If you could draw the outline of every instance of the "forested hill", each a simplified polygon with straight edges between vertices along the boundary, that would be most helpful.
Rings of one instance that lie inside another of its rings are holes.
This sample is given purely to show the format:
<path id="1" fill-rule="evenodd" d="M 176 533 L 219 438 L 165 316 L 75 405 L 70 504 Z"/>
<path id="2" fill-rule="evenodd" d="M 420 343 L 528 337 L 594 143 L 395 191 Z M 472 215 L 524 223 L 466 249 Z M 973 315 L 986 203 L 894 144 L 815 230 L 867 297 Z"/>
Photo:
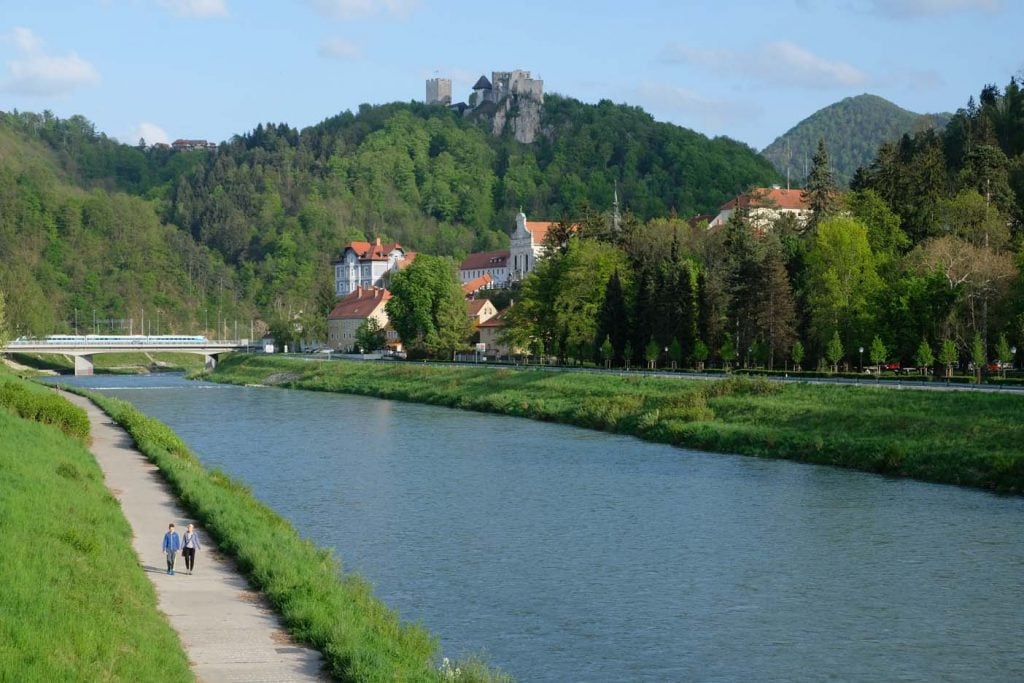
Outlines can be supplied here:
<path id="1" fill-rule="evenodd" d="M 81 333 L 110 329 L 109 319 L 126 319 L 133 318 L 132 330 L 139 332 L 143 316 L 150 321 L 148 330 L 167 332 L 172 324 L 181 330 L 204 309 L 232 317 L 251 312 L 230 295 L 234 272 L 180 229 L 161 223 L 154 202 L 121 192 L 81 188 L 80 179 L 100 169 L 85 160 L 108 145 L 115 157 L 96 154 L 95 160 L 117 158 L 126 147 L 100 137 L 85 143 L 76 162 L 75 149 L 79 141 L 69 134 L 60 153 L 55 151 L 38 135 L 30 135 L 9 115 L 0 114 L 0 291 L 5 294 L 8 331 L 15 335 L 70 330 L 77 316 Z M 40 132 L 51 133 L 60 130 L 56 118 L 39 116 Z M 226 282 L 229 286 L 217 300 L 218 284 Z"/>
<path id="2" fill-rule="evenodd" d="M 640 109 L 606 102 L 590 105 L 551 94 L 545 98 L 539 141 L 529 145 L 490 135 L 491 121 L 476 121 L 445 108 L 412 103 L 361 107 L 357 113 L 346 112 L 300 132 L 286 126 L 263 126 L 226 144 L 205 166 L 185 176 L 170 197 L 173 207 L 169 218 L 235 262 L 265 258 L 278 238 L 290 233 L 294 241 L 312 240 L 317 249 L 333 251 L 351 237 L 394 239 L 415 250 L 452 255 L 502 246 L 520 207 L 533 219 L 548 220 L 610 210 L 617 182 L 620 204 L 643 219 L 675 213 L 683 216 L 714 209 L 749 187 L 778 181 L 776 172 L 748 146 L 723 138 L 712 139 L 674 125 L 656 122 Z"/>
<path id="3" fill-rule="evenodd" d="M 945 126 L 951 114 L 917 114 L 903 109 L 883 98 L 868 94 L 847 98 L 821 109 L 799 123 L 760 152 L 785 177 L 788 165 L 792 183 L 799 186 L 805 177 L 819 139 L 824 139 L 831 157 L 836 178 L 840 185 L 848 185 L 857 169 L 870 165 L 881 143 L 898 141 L 902 135 Z"/>
<path id="4" fill-rule="evenodd" d="M 331 261 L 347 241 L 380 237 L 422 252 L 455 256 L 505 245 L 520 206 L 534 220 L 554 219 L 610 210 L 616 186 L 622 207 L 641 219 L 711 211 L 742 190 L 780 180 L 772 166 L 748 146 L 725 138 L 712 138 L 654 119 L 638 108 L 606 102 L 590 105 L 555 95 L 545 97 L 539 141 L 529 145 L 489 134 L 491 122 L 461 116 L 447 108 L 411 103 L 364 106 L 300 131 L 285 124 L 261 125 L 220 145 L 217 151 L 176 152 L 152 146 L 121 144 L 101 133 L 83 116 L 59 119 L 48 113 L 0 113 L 0 288 L 8 293 L 9 316 L 19 334 L 67 329 L 76 316 L 103 320 L 148 317 L 157 309 L 177 329 L 215 328 L 214 319 L 253 316 L 267 320 L 316 319 L 331 297 Z"/>

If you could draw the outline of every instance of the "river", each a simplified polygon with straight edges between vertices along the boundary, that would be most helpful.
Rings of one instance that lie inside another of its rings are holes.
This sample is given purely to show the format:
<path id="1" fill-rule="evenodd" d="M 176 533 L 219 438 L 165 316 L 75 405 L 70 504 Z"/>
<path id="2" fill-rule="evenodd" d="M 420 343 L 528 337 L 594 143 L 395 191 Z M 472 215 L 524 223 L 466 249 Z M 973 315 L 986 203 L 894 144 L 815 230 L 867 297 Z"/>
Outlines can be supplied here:
<path id="1" fill-rule="evenodd" d="M 173 427 L 205 463 L 237 477 L 317 544 L 334 549 L 346 568 L 369 578 L 381 600 L 438 636 L 447 657 L 476 653 L 523 681 L 822 681 L 1024 680 L 1024 499 L 822 467 L 696 452 L 563 426 L 361 397 L 188 382 L 177 375 L 62 378 L 127 400 Z"/>

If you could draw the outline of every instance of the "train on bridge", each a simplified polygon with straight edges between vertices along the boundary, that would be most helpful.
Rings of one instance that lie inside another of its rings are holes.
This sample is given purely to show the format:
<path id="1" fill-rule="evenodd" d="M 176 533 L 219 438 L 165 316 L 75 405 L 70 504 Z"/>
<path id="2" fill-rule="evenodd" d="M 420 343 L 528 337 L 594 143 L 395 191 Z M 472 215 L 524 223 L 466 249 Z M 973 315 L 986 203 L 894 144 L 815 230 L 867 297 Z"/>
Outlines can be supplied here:
<path id="1" fill-rule="evenodd" d="M 200 346 L 211 343 L 205 336 L 167 335 L 50 335 L 43 338 L 18 337 L 10 346 L 22 345 L 85 346 L 103 346 L 107 345 L 118 346 L 159 346 L 178 345 L 187 346 L 191 345 Z"/>

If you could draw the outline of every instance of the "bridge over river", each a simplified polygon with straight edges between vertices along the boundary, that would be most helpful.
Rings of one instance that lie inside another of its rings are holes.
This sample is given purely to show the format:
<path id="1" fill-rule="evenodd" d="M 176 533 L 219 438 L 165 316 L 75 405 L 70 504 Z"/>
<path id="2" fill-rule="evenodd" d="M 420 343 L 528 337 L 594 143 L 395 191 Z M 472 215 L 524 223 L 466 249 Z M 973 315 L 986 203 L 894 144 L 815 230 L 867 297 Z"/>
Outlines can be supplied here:
<path id="1" fill-rule="evenodd" d="M 219 355 L 230 352 L 248 350 L 250 340 L 208 340 L 202 337 L 148 336 L 94 336 L 74 337 L 69 335 L 34 339 L 24 338 L 15 340 L 0 348 L 0 353 L 21 353 L 63 355 L 74 358 L 75 376 L 91 376 L 94 371 L 93 357 L 98 354 L 134 352 L 169 352 L 198 354 L 204 356 L 205 366 L 210 369 L 215 366 Z"/>

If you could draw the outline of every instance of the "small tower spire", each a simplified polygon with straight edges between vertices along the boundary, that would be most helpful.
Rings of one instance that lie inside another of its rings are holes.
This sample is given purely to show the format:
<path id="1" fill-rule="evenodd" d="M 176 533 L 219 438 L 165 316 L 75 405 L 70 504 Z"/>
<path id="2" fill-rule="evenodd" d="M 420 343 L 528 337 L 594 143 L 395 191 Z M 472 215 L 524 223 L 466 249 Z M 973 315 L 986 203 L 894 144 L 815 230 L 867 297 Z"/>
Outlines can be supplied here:
<path id="1" fill-rule="evenodd" d="M 621 217 L 617 192 L 617 181 L 616 179 L 614 189 L 613 214 L 613 222 L 612 227 L 614 233 L 619 233 L 621 229 Z"/>

